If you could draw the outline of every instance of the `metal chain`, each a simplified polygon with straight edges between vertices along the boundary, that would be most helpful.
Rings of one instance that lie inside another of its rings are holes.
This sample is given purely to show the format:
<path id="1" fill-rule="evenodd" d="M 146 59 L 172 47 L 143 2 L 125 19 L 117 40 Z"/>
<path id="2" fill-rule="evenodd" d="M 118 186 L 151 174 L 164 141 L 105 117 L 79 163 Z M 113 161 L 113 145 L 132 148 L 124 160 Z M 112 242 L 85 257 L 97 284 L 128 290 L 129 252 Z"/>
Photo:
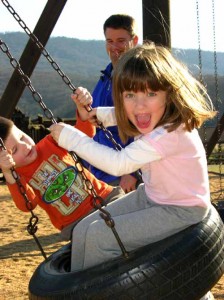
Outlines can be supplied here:
<path id="1" fill-rule="evenodd" d="M 54 118 L 53 114 L 46 106 L 43 102 L 42 100 L 42 96 L 37 92 L 35 90 L 31 83 L 31 82 L 30 78 L 26 75 L 24 73 L 20 66 L 19 62 L 12 56 L 7 45 L 0 39 L 0 47 L 3 53 L 5 53 L 8 57 L 13 68 L 18 72 L 22 79 L 22 80 L 27 88 L 28 87 L 32 94 L 33 99 L 40 105 L 46 117 L 51 120 L 53 124 L 57 123 L 55 119 Z"/>
<path id="2" fill-rule="evenodd" d="M 215 88 L 215 101 L 217 110 L 216 121 L 217 119 L 218 136 L 220 136 L 221 138 L 220 125 L 219 98 L 220 100 L 219 96 L 218 75 L 218 71 L 217 58 L 216 45 L 215 14 L 215 5 L 214 0 L 212 0 L 212 19 L 213 25 L 212 23 L 213 29 L 213 43 L 214 51 L 213 49 L 214 57 L 214 68 Z M 204 84 L 203 80 L 202 69 L 202 58 L 200 44 L 200 27 L 199 8 L 198 1 L 196 0 L 197 21 L 198 37 L 198 44 L 199 64 L 199 74 L 201 83 Z M 222 167 L 222 163 L 220 158 L 219 166 L 220 182 L 220 192 L 221 194 L 217 197 L 220 198 L 223 192 L 221 175 Z M 207 137 L 206 126 L 207 125 L 203 124 L 204 129 L 204 133 L 205 149 L 207 148 Z M 221 159 L 221 152 L 222 152 L 221 145 L 222 144 L 218 143 L 218 150 Z"/>
<path id="3" fill-rule="evenodd" d="M 200 22 L 199 9 L 199 5 L 197 0 L 196 1 L 196 5 L 197 21 L 197 32 L 198 36 L 197 34 L 198 40 L 198 48 L 199 64 L 199 78 L 201 83 L 203 84 L 202 66 L 202 61 L 201 48 L 201 44 L 200 27 Z"/>
<path id="4" fill-rule="evenodd" d="M 31 31 L 27 26 L 26 24 L 15 11 L 12 6 L 11 6 L 7 0 L 1 0 L 3 4 L 8 10 L 19 24 L 32 41 L 34 42 L 44 56 L 48 61 L 53 68 L 59 75 L 67 86 L 70 88 L 73 93 L 75 92 L 76 88 L 72 83 L 71 81 L 62 70 L 58 64 L 54 60 L 46 49 L 38 39 Z M 120 144 L 116 142 L 116 141 L 113 137 L 112 133 L 105 127 L 104 127 L 102 123 L 98 121 L 98 125 L 104 132 L 108 140 L 112 142 L 113 145 L 116 150 L 121 150 L 122 148 Z M 92 111 L 92 107 L 89 105 L 86 109 L 88 112 Z"/>
<path id="5" fill-rule="evenodd" d="M 197 20 L 197 25 L 198 43 L 198 51 L 199 69 L 199 79 L 201 83 L 201 84 L 205 85 L 204 82 L 202 71 L 202 58 L 201 43 L 200 26 L 199 6 L 199 5 L 197 0 L 196 0 L 196 4 Z M 204 122 L 203 127 L 203 134 L 204 146 L 207 153 L 207 136 L 206 125 Z"/>
<path id="6" fill-rule="evenodd" d="M 25 189 L 22 183 L 21 182 L 19 176 L 13 166 L 10 170 L 11 170 L 12 175 L 16 182 L 19 188 L 19 190 L 25 201 L 25 203 L 26 207 L 31 214 L 27 228 L 28 233 L 34 237 L 35 241 L 43 256 L 46 260 L 47 257 L 35 233 L 36 233 L 38 228 L 37 225 L 39 219 L 38 218 L 33 212 L 33 205 L 31 201 L 28 198 L 26 194 Z M 2 138 L 0 138 L 0 149 L 2 149 L 6 150 L 5 146 L 3 142 Z"/>
<path id="7" fill-rule="evenodd" d="M 215 97 L 217 109 L 217 123 L 218 135 L 221 139 L 221 131 L 220 126 L 221 128 L 220 119 L 220 98 L 218 80 L 218 67 L 217 60 L 216 41 L 216 37 L 215 18 L 215 5 L 214 0 L 212 0 L 212 8 L 213 36 L 213 45 L 214 61 L 214 65 L 215 93 Z M 218 153 L 220 156 L 219 167 L 220 181 L 219 179 L 220 187 L 220 195 L 219 197 L 220 199 L 223 194 L 222 179 L 221 180 L 222 163 L 221 158 L 222 150 L 221 143 L 218 142 Z"/>
<path id="8" fill-rule="evenodd" d="M 69 152 L 75 163 L 77 170 L 83 178 L 84 183 L 92 196 L 93 196 L 93 207 L 101 211 L 101 216 L 105 221 L 106 224 L 111 228 L 120 247 L 124 256 L 124 257 L 128 257 L 128 253 L 122 243 L 117 232 L 114 227 L 114 221 L 109 213 L 101 207 L 104 205 L 103 200 L 100 196 L 97 195 L 95 190 L 90 180 L 86 176 L 83 165 L 82 165 L 81 161 L 73 151 Z M 12 56 L 6 44 L 0 39 L 0 48 L 8 57 L 13 68 L 18 72 L 22 79 L 25 85 L 28 87 L 32 94 L 33 99 L 40 105 L 43 110 L 46 117 L 51 120 L 53 124 L 57 123 L 54 117 L 52 112 L 48 109 L 42 99 L 42 97 L 39 93 L 35 91 L 30 79 L 23 71 L 20 66 L 19 62 L 14 58 Z"/>
<path id="9" fill-rule="evenodd" d="M 72 83 L 71 81 L 61 69 L 57 63 L 55 61 L 50 55 L 48 51 L 46 49 L 38 39 L 31 31 L 9 3 L 7 0 L 1 0 L 4 5 L 12 15 L 26 33 L 29 37 L 36 45 L 44 56 L 48 61 L 53 68 L 59 75 L 67 86 L 70 88 L 73 93 L 75 92 L 76 88 Z M 97 119 L 97 123 L 99 127 L 104 133 L 106 137 L 113 145 L 115 150 L 119 151 L 122 150 L 122 146 L 113 138 L 113 134 L 100 122 Z M 142 180 L 141 172 L 138 169 L 135 173 L 136 179 L 137 177 L 137 182 L 141 182 Z M 88 112 L 92 111 L 92 107 L 89 105 L 85 107 Z M 45 106 L 44 108 L 45 115 L 46 117 Z M 51 111 L 50 114 L 52 114 Z"/>

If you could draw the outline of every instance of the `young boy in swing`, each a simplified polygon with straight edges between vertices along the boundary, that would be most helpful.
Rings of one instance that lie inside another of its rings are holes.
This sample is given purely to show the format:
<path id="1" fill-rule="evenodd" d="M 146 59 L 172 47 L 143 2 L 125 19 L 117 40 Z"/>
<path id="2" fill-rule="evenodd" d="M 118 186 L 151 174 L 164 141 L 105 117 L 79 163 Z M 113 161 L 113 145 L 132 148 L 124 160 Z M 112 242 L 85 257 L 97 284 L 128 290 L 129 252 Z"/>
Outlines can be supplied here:
<path id="1" fill-rule="evenodd" d="M 0 168 L 1 168 L 13 200 L 18 208 L 25 212 L 29 211 L 25 201 L 11 172 L 11 168 L 14 167 L 24 188 L 28 198 L 34 208 L 38 205 L 45 210 L 54 226 L 61 231 L 62 238 L 66 240 L 70 239 L 71 233 L 73 228 L 82 218 L 95 210 L 93 204 L 93 197 L 88 190 L 80 174 L 75 166 L 75 163 L 68 151 L 58 146 L 49 134 L 35 145 L 34 141 L 27 135 L 15 126 L 11 120 L 0 117 L 0 135 L 7 150 L 0 149 Z M 95 178 L 88 170 L 84 169 L 85 174 L 88 180 L 92 183 L 97 195 L 103 199 L 105 204 L 110 202 L 125 194 L 120 187 L 113 187 Z M 87 90 L 81 88 L 76 90 L 76 94 L 80 102 L 85 101 L 89 102 L 88 98 L 91 97 Z M 82 127 L 82 123 L 78 117 L 76 125 L 79 129 Z M 91 125 L 88 129 L 88 134 L 91 134 Z"/>

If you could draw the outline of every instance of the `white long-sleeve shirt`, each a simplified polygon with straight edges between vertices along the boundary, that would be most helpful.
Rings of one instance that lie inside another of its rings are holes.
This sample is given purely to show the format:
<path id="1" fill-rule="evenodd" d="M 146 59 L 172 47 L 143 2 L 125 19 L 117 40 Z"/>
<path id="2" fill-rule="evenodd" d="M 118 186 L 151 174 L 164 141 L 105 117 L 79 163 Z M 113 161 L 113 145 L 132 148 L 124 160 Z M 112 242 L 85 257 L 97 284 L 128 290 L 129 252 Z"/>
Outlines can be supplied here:
<path id="1" fill-rule="evenodd" d="M 206 156 L 204 148 L 197 130 L 195 129 L 190 132 L 184 130 L 182 124 L 176 131 L 168 132 L 162 127 L 155 128 L 152 132 L 140 136 L 133 142 L 120 151 L 117 151 L 106 146 L 99 144 L 80 131 L 68 125 L 62 131 L 59 138 L 59 145 L 71 151 L 75 151 L 79 156 L 98 168 L 113 175 L 118 176 L 131 173 L 139 169 L 141 169 L 147 195 L 151 199 L 157 203 L 186 206 L 200 206 L 207 207 L 210 203 L 210 198 Z M 104 108 L 97 108 L 97 118 L 103 123 L 105 127 L 109 126 L 116 125 L 116 120 L 114 114 L 114 108 Z"/>

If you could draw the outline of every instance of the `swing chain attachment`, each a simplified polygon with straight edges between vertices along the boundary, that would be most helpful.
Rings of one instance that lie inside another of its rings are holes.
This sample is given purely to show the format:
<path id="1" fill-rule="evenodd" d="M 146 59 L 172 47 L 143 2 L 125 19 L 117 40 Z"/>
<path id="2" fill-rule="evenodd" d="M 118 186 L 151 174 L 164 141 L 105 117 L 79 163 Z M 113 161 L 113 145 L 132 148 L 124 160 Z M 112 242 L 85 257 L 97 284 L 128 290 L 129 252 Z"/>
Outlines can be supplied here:
<path id="1" fill-rule="evenodd" d="M 67 86 L 70 88 L 73 93 L 76 91 L 76 87 L 73 84 L 69 78 L 63 71 L 57 63 L 51 56 L 47 50 L 43 45 L 38 39 L 35 34 L 33 34 L 26 24 L 16 12 L 7 0 L 1 0 L 3 4 L 8 10 L 19 24 L 20 26 L 35 44 L 53 68 L 59 75 Z M 121 150 L 122 148 L 120 144 L 116 142 L 116 141 L 113 137 L 112 133 L 106 128 L 104 126 L 101 122 L 97 121 L 98 125 L 104 132 L 106 137 L 113 145 L 116 150 Z M 92 107 L 89 105 L 85 107 L 87 111 L 88 112 L 92 111 Z M 26 85 L 28 84 L 28 79 L 27 82 L 23 80 Z M 37 99 L 38 97 L 39 99 L 39 94 L 37 94 Z M 34 99 L 38 102 L 40 102 L 38 100 Z M 46 114 L 45 115 L 47 118 Z"/>
<path id="2" fill-rule="evenodd" d="M 26 24 L 16 12 L 7 0 L 2 0 L 3 5 L 7 8 L 14 18 L 29 37 L 35 44 L 53 68 L 62 79 L 64 83 L 68 86 L 73 93 L 75 93 L 76 89 L 76 88 L 73 84 L 69 78 L 63 71 L 57 63 L 52 57 L 47 50 L 43 45 L 38 39 L 35 34 L 33 34 Z M 115 150 L 119 151 L 123 148 L 122 147 L 113 137 L 112 133 L 103 125 L 103 123 L 97 120 L 98 125 L 104 133 L 106 137 L 112 144 Z M 57 122 L 54 120 L 52 112 L 44 106 L 42 108 L 46 117 L 47 117 L 55 123 Z M 135 172 L 136 179 L 137 177 L 137 182 L 141 182 L 142 180 L 142 176 L 140 171 L 139 170 Z M 40 101 L 39 100 L 40 95 L 38 93 L 34 95 L 38 98 L 37 99 L 33 99 L 41 105 L 42 105 Z M 92 111 L 92 109 L 91 105 L 87 105 L 89 106 L 85 106 L 85 108 L 88 112 Z M 48 113 L 49 117 L 45 114 Z M 27 82 L 23 80 L 25 84 Z"/>
<path id="3" fill-rule="evenodd" d="M 128 253 L 125 249 L 124 245 L 123 245 L 115 228 L 114 229 L 115 224 L 110 214 L 105 210 L 101 208 L 104 206 L 104 200 L 96 194 L 96 192 L 90 180 L 86 176 L 83 166 L 80 159 L 78 157 L 72 150 L 69 153 L 73 159 L 76 167 L 82 178 L 85 183 L 86 187 L 91 195 L 93 196 L 93 207 L 101 211 L 101 216 L 105 221 L 105 222 L 111 229 L 114 234 L 117 241 L 125 258 L 128 258 Z M 43 101 L 42 96 L 37 92 L 35 90 L 31 82 L 30 78 L 26 75 L 24 73 L 20 66 L 19 62 L 14 58 L 12 56 L 6 44 L 0 39 L 0 49 L 7 55 L 10 60 L 10 62 L 14 69 L 18 72 L 22 79 L 24 83 L 30 90 L 35 101 L 40 105 L 43 110 L 45 115 L 51 122 L 55 124 L 57 123 L 52 113 L 47 107 Z M 27 207 L 30 211 L 33 217 L 28 226 L 28 233 L 33 232 L 32 233 L 36 241 L 35 235 L 33 231 L 33 225 L 35 226 L 37 222 L 35 221 L 32 225 L 32 222 L 35 218 L 32 211 L 32 203 L 29 202 L 25 193 L 25 189 L 21 183 L 15 170 L 13 168 L 12 173 L 20 189 L 21 193 L 25 199 Z M 43 253 L 41 249 L 42 255 Z"/>
<path id="4" fill-rule="evenodd" d="M 11 170 L 11 173 L 17 184 L 20 192 L 23 197 L 25 201 L 26 207 L 31 214 L 31 216 L 29 220 L 29 224 L 27 225 L 27 229 L 28 233 L 34 237 L 36 243 L 44 258 L 47 259 L 47 257 L 37 237 L 36 238 L 36 233 L 38 228 L 37 224 L 39 219 L 38 218 L 33 212 L 33 205 L 31 201 L 29 200 L 25 191 L 25 188 L 21 182 L 17 173 L 13 166 L 10 170 Z M 6 148 L 3 142 L 2 138 L 0 138 L 0 149 L 5 150 L 6 150 Z"/>
<path id="5" fill-rule="evenodd" d="M 92 183 L 87 177 L 85 173 L 84 168 L 81 162 L 79 157 L 75 154 L 76 153 L 71 151 L 69 152 L 75 163 L 77 170 L 80 174 L 81 175 L 85 185 L 91 195 L 92 195 L 93 199 L 93 206 L 94 208 L 99 210 L 101 218 L 105 221 L 106 225 L 111 229 L 115 237 L 125 259 L 129 257 L 129 255 L 122 242 L 115 228 L 115 223 L 109 212 L 101 207 L 106 206 L 105 202 L 103 198 L 97 195 Z"/>
<path id="6" fill-rule="evenodd" d="M 31 92 L 33 98 L 41 107 L 46 117 L 52 121 L 52 123 L 56 124 L 57 123 L 55 119 L 54 118 L 52 111 L 48 108 L 46 106 L 42 100 L 42 96 L 39 93 L 35 91 L 34 87 L 32 85 L 30 78 L 25 74 L 21 68 L 20 64 L 11 54 L 7 45 L 0 39 L 0 48 L 4 54 L 5 53 L 7 55 L 13 68 L 18 72 L 21 77 L 22 81 L 24 82 L 25 86 L 27 86 Z"/>

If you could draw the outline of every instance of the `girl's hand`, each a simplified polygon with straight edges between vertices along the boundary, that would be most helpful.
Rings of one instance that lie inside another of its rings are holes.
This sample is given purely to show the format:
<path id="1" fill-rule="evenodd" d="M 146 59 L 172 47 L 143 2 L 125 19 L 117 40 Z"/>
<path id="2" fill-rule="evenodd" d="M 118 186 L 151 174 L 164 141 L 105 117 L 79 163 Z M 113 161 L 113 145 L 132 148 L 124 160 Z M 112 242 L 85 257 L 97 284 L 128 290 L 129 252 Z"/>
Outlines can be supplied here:
<path id="1" fill-rule="evenodd" d="M 57 123 L 59 124 L 55 124 L 51 125 L 49 129 L 51 133 L 51 135 L 56 142 L 58 143 L 59 137 L 61 132 L 66 125 L 67 124 L 61 123 Z"/>
<path id="2" fill-rule="evenodd" d="M 83 121 L 85 121 L 89 119 L 88 112 L 90 111 L 90 107 L 93 101 L 92 97 L 88 90 L 87 89 L 82 87 L 78 87 L 75 92 L 75 93 L 71 95 L 71 97 L 75 104 L 76 104 L 80 119 Z"/>

